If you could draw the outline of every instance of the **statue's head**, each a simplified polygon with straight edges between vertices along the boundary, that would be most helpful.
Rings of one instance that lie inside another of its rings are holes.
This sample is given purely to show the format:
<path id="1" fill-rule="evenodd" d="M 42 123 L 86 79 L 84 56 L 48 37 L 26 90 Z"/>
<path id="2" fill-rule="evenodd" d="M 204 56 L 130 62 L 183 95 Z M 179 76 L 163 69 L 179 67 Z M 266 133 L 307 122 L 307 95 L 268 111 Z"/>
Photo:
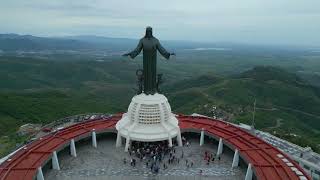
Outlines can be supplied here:
<path id="1" fill-rule="evenodd" d="M 148 26 L 146 29 L 146 33 L 145 36 L 146 38 L 150 38 L 153 37 L 152 32 L 152 27 Z"/>

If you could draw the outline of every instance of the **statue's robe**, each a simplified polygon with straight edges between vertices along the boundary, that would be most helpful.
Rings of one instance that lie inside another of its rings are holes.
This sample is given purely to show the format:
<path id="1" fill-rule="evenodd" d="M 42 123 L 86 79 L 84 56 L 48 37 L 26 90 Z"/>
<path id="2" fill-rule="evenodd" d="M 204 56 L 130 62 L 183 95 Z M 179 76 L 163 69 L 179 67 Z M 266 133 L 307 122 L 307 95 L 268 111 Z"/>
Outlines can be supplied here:
<path id="1" fill-rule="evenodd" d="M 135 49 L 131 53 L 130 51 L 129 55 L 131 58 L 135 58 L 143 49 L 143 66 L 144 86 L 144 93 L 147 94 L 153 94 L 157 91 L 156 82 L 157 73 L 156 69 L 157 61 L 157 51 L 159 51 L 161 55 L 167 59 L 169 59 L 170 55 L 170 53 L 165 50 L 160 43 L 158 39 L 154 37 L 148 38 L 144 38 L 140 39 L 139 43 Z"/>

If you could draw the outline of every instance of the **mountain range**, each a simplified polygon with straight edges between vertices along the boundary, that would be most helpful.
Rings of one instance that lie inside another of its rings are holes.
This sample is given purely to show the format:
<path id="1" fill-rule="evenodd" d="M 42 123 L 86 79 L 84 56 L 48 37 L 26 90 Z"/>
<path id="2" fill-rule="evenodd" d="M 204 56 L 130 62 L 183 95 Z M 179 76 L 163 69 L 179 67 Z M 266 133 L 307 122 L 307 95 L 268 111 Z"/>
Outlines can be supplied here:
<path id="1" fill-rule="evenodd" d="M 258 46 L 228 43 L 207 43 L 183 41 L 161 41 L 168 50 L 176 52 L 177 56 L 172 57 L 169 61 L 159 58 L 158 63 L 158 73 L 164 73 L 164 83 L 161 87 L 162 92 L 167 96 L 175 113 L 190 114 L 194 112 L 210 116 L 215 116 L 234 123 L 240 123 L 253 124 L 252 118 L 253 102 L 257 101 L 255 127 L 291 141 L 303 146 L 311 146 L 313 150 L 320 152 L 320 125 L 319 121 L 320 103 L 320 65 L 319 60 L 320 54 L 306 49 L 287 47 Z M 143 66 L 141 56 L 133 60 L 121 56 L 122 53 L 134 48 L 138 40 L 125 38 L 112 38 L 97 36 L 41 37 L 27 35 L 7 34 L 0 34 L 0 157 L 11 150 L 18 144 L 22 143 L 29 138 L 17 136 L 16 132 L 19 127 L 26 123 L 36 123 L 45 124 L 66 116 L 91 112 L 117 113 L 126 111 L 131 98 L 135 95 L 136 82 L 135 71 Z"/>
<path id="2" fill-rule="evenodd" d="M 58 37 L 39 37 L 30 35 L 8 34 L 0 34 L 0 50 L 5 51 L 34 51 L 57 50 L 72 50 L 76 51 L 87 50 L 114 50 L 126 50 L 133 47 L 138 43 L 138 39 L 126 38 L 114 38 L 101 36 L 89 35 L 70 36 Z M 196 50 L 205 49 L 218 50 L 229 49 L 241 51 L 243 50 L 258 51 L 276 51 L 280 52 L 279 49 L 282 51 L 290 51 L 294 52 L 299 51 L 305 51 L 307 48 L 297 47 L 273 46 L 258 45 L 240 44 L 228 42 L 218 42 L 214 43 L 206 42 L 199 42 L 184 40 L 161 40 L 161 42 L 169 47 L 169 48 L 178 50 L 185 49 L 198 49 Z"/>

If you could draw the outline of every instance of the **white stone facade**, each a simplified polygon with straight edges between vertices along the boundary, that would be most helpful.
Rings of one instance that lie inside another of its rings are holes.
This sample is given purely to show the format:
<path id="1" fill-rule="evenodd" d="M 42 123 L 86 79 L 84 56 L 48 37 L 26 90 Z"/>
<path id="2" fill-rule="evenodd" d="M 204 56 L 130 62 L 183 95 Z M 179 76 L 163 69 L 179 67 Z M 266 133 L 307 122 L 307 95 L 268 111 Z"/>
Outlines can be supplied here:
<path id="1" fill-rule="evenodd" d="M 118 138 L 124 137 L 128 141 L 132 140 L 146 142 L 152 142 L 157 141 L 168 140 L 170 146 L 170 142 L 172 138 L 177 137 L 179 145 L 181 144 L 181 138 L 180 129 L 178 125 L 178 121 L 174 114 L 171 113 L 171 108 L 166 97 L 161 94 L 147 95 L 143 93 L 133 97 L 128 109 L 127 113 L 123 114 L 122 119 L 116 124 L 116 128 L 118 132 Z M 121 146 L 121 141 L 119 138 L 117 141 L 117 146 Z"/>

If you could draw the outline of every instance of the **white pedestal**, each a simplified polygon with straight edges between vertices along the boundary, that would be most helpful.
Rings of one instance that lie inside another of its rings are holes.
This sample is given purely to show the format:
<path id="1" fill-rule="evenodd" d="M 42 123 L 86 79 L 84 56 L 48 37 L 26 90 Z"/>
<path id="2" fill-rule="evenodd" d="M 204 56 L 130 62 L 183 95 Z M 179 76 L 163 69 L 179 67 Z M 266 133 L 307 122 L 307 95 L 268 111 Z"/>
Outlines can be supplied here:
<path id="1" fill-rule="evenodd" d="M 118 132 L 116 145 L 118 148 L 121 144 L 121 137 L 129 138 L 130 141 L 152 142 L 159 141 L 168 140 L 169 147 L 172 143 L 172 138 L 177 137 L 179 147 L 182 146 L 181 136 L 177 118 L 171 112 L 171 108 L 166 97 L 164 95 L 155 93 L 157 94 L 151 95 L 141 94 L 133 97 L 128 109 L 128 112 L 123 115 L 120 121 L 116 124 L 116 128 Z M 127 141 L 125 149 L 127 149 Z"/>

